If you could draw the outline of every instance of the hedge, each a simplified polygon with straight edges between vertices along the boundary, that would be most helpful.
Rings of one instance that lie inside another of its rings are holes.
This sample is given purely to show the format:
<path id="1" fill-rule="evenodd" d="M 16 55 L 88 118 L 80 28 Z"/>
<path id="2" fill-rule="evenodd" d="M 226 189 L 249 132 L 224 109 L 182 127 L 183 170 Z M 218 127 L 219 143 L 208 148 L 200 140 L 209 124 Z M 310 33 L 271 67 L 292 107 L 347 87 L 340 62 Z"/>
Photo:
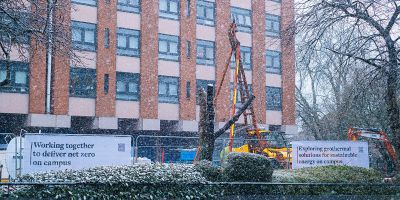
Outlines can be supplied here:
<path id="1" fill-rule="evenodd" d="M 21 176 L 18 181 L 25 182 L 41 183 L 45 182 L 59 183 L 70 182 L 79 183 L 75 185 L 53 186 L 17 186 L 15 191 L 6 198 L 41 199 L 205 199 L 226 198 L 238 196 L 251 198 L 252 195 L 334 195 L 342 194 L 353 195 L 393 195 L 400 194 L 399 185 L 387 184 L 379 186 L 342 185 L 292 185 L 278 184 L 278 182 L 295 183 L 357 183 L 361 184 L 370 183 L 382 183 L 382 176 L 374 170 L 352 167 L 334 166 L 309 168 L 294 170 L 275 170 L 272 177 L 272 183 L 261 185 L 226 182 L 211 182 L 208 178 L 216 176 L 216 172 L 221 174 L 221 170 L 212 166 L 207 162 L 202 162 L 196 166 L 171 164 L 166 165 L 152 164 L 117 167 L 104 167 L 74 171 L 70 170 Z M 206 176 L 203 171 L 211 171 L 210 176 Z M 251 176 L 255 176 L 260 172 L 252 171 Z M 226 168 L 223 168 L 222 174 L 226 173 Z"/>
<path id="2" fill-rule="evenodd" d="M 271 182 L 273 170 L 270 159 L 266 157 L 261 155 L 249 153 L 229 153 L 226 159 L 225 164 L 223 167 L 223 174 L 227 181 L 234 181 L 255 182 Z"/>
<path id="3" fill-rule="evenodd" d="M 11 198 L 48 199 L 89 199 L 93 198 L 98 199 L 160 199 L 183 198 L 195 199 L 196 198 L 213 198 L 212 194 L 205 190 L 187 187 L 186 184 L 196 184 L 201 185 L 206 183 L 206 179 L 190 165 L 173 165 L 148 164 L 144 165 L 140 165 L 116 167 L 101 167 L 84 170 L 75 171 L 71 170 L 35 174 L 22 176 L 17 180 L 20 182 L 30 182 L 39 183 L 46 182 L 57 183 L 70 182 L 79 183 L 78 185 L 70 186 L 26 186 L 18 189 L 10 195 Z"/>

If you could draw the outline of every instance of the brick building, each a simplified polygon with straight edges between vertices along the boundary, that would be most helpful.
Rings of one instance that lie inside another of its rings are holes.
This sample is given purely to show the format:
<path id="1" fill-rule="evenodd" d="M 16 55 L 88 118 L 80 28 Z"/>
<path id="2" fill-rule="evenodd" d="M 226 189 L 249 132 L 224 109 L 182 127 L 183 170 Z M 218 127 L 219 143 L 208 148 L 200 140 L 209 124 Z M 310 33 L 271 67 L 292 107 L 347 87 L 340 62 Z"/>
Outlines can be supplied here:
<path id="1" fill-rule="evenodd" d="M 32 52 L 29 56 L 29 62 L 18 61 L 17 56 L 13 56 L 11 85 L 0 89 L 0 114 L 1 132 L 17 131 L 21 128 L 33 131 L 40 130 L 52 132 L 71 132 L 86 133 L 90 132 L 135 133 L 142 131 L 165 133 L 188 133 L 197 131 L 199 109 L 196 105 L 196 89 L 221 80 L 224 66 L 228 57 L 229 43 L 227 33 L 232 17 L 237 21 L 239 31 L 237 35 L 242 45 L 242 56 L 247 78 L 256 99 L 254 104 L 259 123 L 272 130 L 280 130 L 290 134 L 296 134 L 295 116 L 294 79 L 295 75 L 294 66 L 295 62 L 293 38 L 281 34 L 294 20 L 294 0 L 86 0 L 72 0 L 70 7 L 64 9 L 64 18 L 70 20 L 72 43 L 82 62 L 74 65 L 68 57 L 54 57 L 51 99 L 52 105 L 50 113 L 46 113 L 46 68 L 45 49 Z M 226 81 L 216 106 L 216 126 L 221 126 L 230 116 L 230 84 Z M 2 62 L 0 70 L 0 80 L 5 78 L 5 68 Z"/>

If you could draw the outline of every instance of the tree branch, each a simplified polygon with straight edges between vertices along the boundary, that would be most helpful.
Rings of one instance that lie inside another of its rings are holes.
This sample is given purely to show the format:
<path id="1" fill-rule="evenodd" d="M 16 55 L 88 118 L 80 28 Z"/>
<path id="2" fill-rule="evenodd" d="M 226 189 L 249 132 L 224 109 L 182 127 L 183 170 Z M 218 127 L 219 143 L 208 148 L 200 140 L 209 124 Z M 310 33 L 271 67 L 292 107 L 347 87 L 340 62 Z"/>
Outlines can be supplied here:
<path id="1" fill-rule="evenodd" d="M 223 127 L 214 133 L 214 138 L 218 138 L 220 136 L 227 130 L 231 127 L 231 125 L 235 123 L 247 108 L 248 107 L 250 106 L 255 98 L 254 94 L 253 96 L 252 94 L 250 97 L 236 113 L 230 119 Z"/>

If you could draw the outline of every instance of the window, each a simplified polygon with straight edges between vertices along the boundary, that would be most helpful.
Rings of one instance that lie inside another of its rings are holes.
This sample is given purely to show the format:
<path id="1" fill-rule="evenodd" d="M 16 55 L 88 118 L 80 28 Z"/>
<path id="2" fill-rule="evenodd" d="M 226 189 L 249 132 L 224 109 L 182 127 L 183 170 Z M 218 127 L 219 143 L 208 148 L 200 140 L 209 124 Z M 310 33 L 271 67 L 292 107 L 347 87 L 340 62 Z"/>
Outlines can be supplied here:
<path id="1" fill-rule="evenodd" d="M 196 80 L 196 102 L 198 106 L 199 102 L 199 93 L 200 89 L 204 89 L 204 91 L 207 91 L 207 86 L 210 84 L 214 86 L 214 94 L 216 90 L 215 85 L 215 81 L 211 80 Z"/>
<path id="2" fill-rule="evenodd" d="M 186 41 L 186 56 L 189 60 L 191 56 L 191 42 L 190 41 Z"/>
<path id="3" fill-rule="evenodd" d="M 241 59 L 243 66 L 244 70 L 250 70 L 252 69 L 251 54 L 251 47 L 249 47 L 241 46 L 240 51 L 241 49 Z M 235 68 L 236 67 L 235 58 L 235 54 L 233 54 L 231 58 L 231 68 Z"/>
<path id="4" fill-rule="evenodd" d="M 281 0 L 269 0 L 271 1 L 281 3 Z"/>
<path id="5" fill-rule="evenodd" d="M 96 96 L 96 73 L 95 69 L 83 68 L 75 68 L 71 67 L 70 72 L 70 96 L 76 97 L 91 98 L 95 98 Z"/>
<path id="6" fill-rule="evenodd" d="M 74 48 L 79 50 L 96 51 L 96 26 L 95 24 L 87 23 L 82 22 L 72 21 L 72 38 L 73 46 Z"/>
<path id="7" fill-rule="evenodd" d="M 140 92 L 139 88 L 140 80 L 140 75 L 138 74 L 122 72 L 117 72 L 116 77 L 117 75 L 116 94 L 116 99 L 121 100 L 135 101 L 139 100 L 139 96 Z"/>
<path id="8" fill-rule="evenodd" d="M 119 11 L 130 12 L 139 13 L 140 11 L 140 1 L 138 0 L 118 0 L 117 7 L 117 8 Z"/>
<path id="9" fill-rule="evenodd" d="M 281 74 L 281 54 L 280 52 L 267 50 L 266 53 L 266 72 L 270 73 Z"/>
<path id="10" fill-rule="evenodd" d="M 179 19 L 179 0 L 159 0 L 159 13 L 160 17 L 165 18 L 177 20 Z"/>
<path id="11" fill-rule="evenodd" d="M 232 6 L 231 13 L 232 20 L 236 20 L 235 21 L 237 25 L 237 30 L 241 32 L 244 32 L 251 33 L 252 31 L 251 11 L 250 10 L 233 7 Z"/>
<path id="12" fill-rule="evenodd" d="M 136 30 L 119 28 L 117 30 L 117 53 L 118 55 L 127 56 L 139 56 L 140 54 L 140 47 L 139 42 L 140 32 Z"/>
<path id="13" fill-rule="evenodd" d="M 164 103 L 178 103 L 179 101 L 179 82 L 178 77 L 159 76 L 158 83 L 158 98 L 159 102 Z"/>
<path id="14" fill-rule="evenodd" d="M 110 36 L 109 28 L 105 28 L 104 33 L 104 44 L 105 48 L 109 48 L 110 39 L 109 35 Z"/>
<path id="15" fill-rule="evenodd" d="M 216 25 L 215 24 L 215 4 L 212 2 L 210 2 L 202 0 L 198 0 L 197 3 L 197 24 L 212 26 Z"/>
<path id="16" fill-rule="evenodd" d="M 81 4 L 85 5 L 96 6 L 97 4 L 97 0 L 72 0 L 73 3 Z"/>
<path id="17" fill-rule="evenodd" d="M 266 87 L 266 106 L 267 110 L 272 110 L 281 111 L 282 109 L 282 90 L 281 88 L 273 87 Z"/>
<path id="18" fill-rule="evenodd" d="M 237 90 L 236 107 L 240 107 L 242 105 L 240 93 L 243 91 L 244 92 L 244 96 L 246 96 L 244 84 L 243 84 L 242 88 L 239 88 L 239 84 L 238 83 Z M 233 83 L 230 83 L 230 103 L 232 104 L 233 97 L 234 85 Z M 248 84 L 250 96 L 251 95 L 253 94 L 252 89 L 252 85 L 250 84 Z"/>
<path id="19" fill-rule="evenodd" d="M 280 35 L 280 22 L 281 20 L 279 16 L 267 14 L 266 17 L 266 35 L 272 37 L 279 37 Z"/>
<path id="20" fill-rule="evenodd" d="M 22 62 L 12 61 L 10 63 L 10 84 L 0 87 L 0 92 L 22 93 L 28 93 L 29 89 L 29 73 L 28 71 L 29 65 L 30 64 Z M 6 62 L 4 61 L 0 61 L 0 82 L 5 80 L 7 75 L 6 68 Z"/>
<path id="21" fill-rule="evenodd" d="M 159 34 L 159 58 L 162 59 L 174 61 L 179 61 L 179 40 L 178 36 L 174 36 L 170 35 Z"/>
<path id="22" fill-rule="evenodd" d="M 8 43 L 11 41 L 12 43 L 16 43 L 29 44 L 30 38 L 30 34 L 27 29 L 22 29 L 17 27 L 25 27 L 28 22 L 29 13 L 21 12 L 10 12 L 6 13 L 2 11 L 0 11 L 0 22 L 1 26 L 0 31 L 0 40 L 6 42 L 4 43 Z"/>
<path id="23" fill-rule="evenodd" d="M 186 17 L 189 17 L 191 14 L 191 10 L 190 9 L 191 5 L 191 1 L 190 0 L 186 0 Z"/>
<path id="24" fill-rule="evenodd" d="M 214 42 L 202 40 L 198 40 L 196 41 L 197 45 L 197 57 L 196 62 L 197 64 L 208 65 L 214 65 L 215 52 L 214 49 Z"/>

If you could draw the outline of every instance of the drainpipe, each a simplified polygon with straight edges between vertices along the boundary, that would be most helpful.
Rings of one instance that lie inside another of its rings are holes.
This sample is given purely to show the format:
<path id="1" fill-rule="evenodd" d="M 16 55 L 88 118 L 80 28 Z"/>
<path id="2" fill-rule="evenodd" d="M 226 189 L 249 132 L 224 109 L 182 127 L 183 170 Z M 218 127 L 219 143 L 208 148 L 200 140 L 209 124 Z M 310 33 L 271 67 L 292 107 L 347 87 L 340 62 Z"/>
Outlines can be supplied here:
<path id="1" fill-rule="evenodd" d="M 53 0 L 48 0 L 48 24 L 47 37 L 48 41 L 47 50 L 47 60 L 46 89 L 46 100 L 45 105 L 46 103 L 46 107 L 45 111 L 47 115 L 51 113 L 51 92 L 52 72 L 52 62 L 53 36 Z"/>

